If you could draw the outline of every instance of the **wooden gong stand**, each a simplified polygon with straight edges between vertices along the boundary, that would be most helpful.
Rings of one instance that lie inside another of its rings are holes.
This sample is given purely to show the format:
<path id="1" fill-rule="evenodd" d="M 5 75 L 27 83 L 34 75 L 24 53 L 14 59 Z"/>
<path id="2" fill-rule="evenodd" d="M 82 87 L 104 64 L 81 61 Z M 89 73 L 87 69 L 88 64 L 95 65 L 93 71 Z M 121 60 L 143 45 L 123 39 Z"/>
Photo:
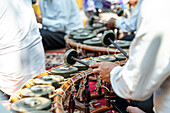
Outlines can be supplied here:
<path id="1" fill-rule="evenodd" d="M 88 82 L 89 82 L 88 79 L 89 76 L 93 75 L 93 71 L 94 70 L 90 69 L 78 74 L 77 74 L 70 79 L 60 87 L 58 91 L 55 93 L 58 93 L 59 94 L 54 97 L 54 101 L 57 101 L 54 105 L 56 108 L 54 112 L 57 113 L 64 113 L 64 110 L 60 108 L 62 108 L 64 107 L 60 105 L 63 104 L 65 100 L 65 99 L 61 97 L 69 96 L 66 93 L 70 91 L 71 87 L 71 85 L 75 84 L 79 82 L 82 80 L 82 76 L 87 76 L 87 81 L 85 85 L 85 88 L 83 96 L 83 100 L 84 104 L 73 98 L 73 94 L 71 94 L 71 97 L 70 97 L 68 109 L 69 113 L 73 113 L 75 109 L 75 108 L 85 112 L 86 113 L 98 113 L 110 110 L 114 107 L 110 104 L 110 95 L 112 95 L 115 93 L 108 91 L 110 90 L 110 84 L 106 83 L 104 83 L 104 85 L 106 88 L 104 89 L 104 93 L 100 92 L 97 94 L 90 95 L 90 92 Z M 90 100 L 94 99 L 104 96 L 105 100 L 105 105 L 101 107 L 95 108 L 90 107 Z M 125 63 L 125 61 L 120 61 L 120 65 L 124 65 Z M 108 88 L 109 90 L 107 90 Z"/>
<path id="2" fill-rule="evenodd" d="M 63 108 L 63 106 L 62 106 L 65 100 L 63 97 L 64 97 L 65 93 L 69 92 L 71 88 L 71 84 L 73 84 L 73 81 L 72 83 L 71 79 L 73 80 L 75 84 L 80 82 L 81 79 L 82 81 L 82 76 L 87 76 L 87 81 L 85 85 L 85 90 L 84 101 L 83 99 L 84 104 L 73 98 L 74 96 L 75 95 L 71 95 L 69 102 L 70 103 L 68 107 L 68 109 L 69 113 L 73 113 L 75 108 L 81 110 L 86 112 L 84 113 L 97 113 L 110 110 L 114 107 L 111 105 L 110 104 L 110 95 L 112 95 L 115 93 L 113 92 L 109 92 L 108 90 L 104 89 L 104 93 L 99 90 L 98 94 L 91 94 L 90 96 L 90 92 L 88 82 L 88 76 L 89 78 L 92 74 L 93 75 L 92 69 L 90 69 L 78 74 L 77 74 L 70 79 L 59 88 L 56 93 L 60 94 L 54 97 L 54 101 L 55 103 L 51 106 L 55 108 L 54 112 L 57 113 L 64 113 L 64 110 L 60 108 Z M 97 108 L 94 108 L 90 107 L 90 100 L 99 98 L 101 97 L 105 97 L 105 105 L 101 107 Z M 11 102 L 15 102 L 19 100 L 20 98 L 21 93 L 20 91 L 22 90 L 18 90 L 16 94 L 12 96 Z M 22 88 L 22 89 L 28 87 L 34 86 L 36 84 L 32 81 L 34 80 L 29 80 Z M 36 76 L 35 78 L 38 77 L 44 76 L 48 75 L 48 72 L 46 71 L 42 73 L 41 74 Z M 104 83 L 104 86 L 110 90 L 110 84 L 106 83 Z M 127 62 L 123 61 L 120 61 L 120 65 L 123 65 Z M 61 66 L 57 66 L 59 67 L 63 66 L 62 64 Z M 87 58 L 87 60 L 89 59 L 91 58 Z M 77 87 L 76 91 L 78 89 Z M 62 98 L 61 96 L 62 94 Z M 66 96 L 68 96 L 67 94 Z M 85 107 L 84 105 L 85 103 Z"/>
<path id="3" fill-rule="evenodd" d="M 81 48 L 83 50 L 83 54 L 86 55 L 87 53 L 87 51 L 93 52 L 97 52 L 98 56 L 105 55 L 109 53 L 111 54 L 115 54 L 116 52 L 116 54 L 121 53 L 121 52 L 114 48 L 109 48 L 109 49 L 105 47 L 92 46 L 84 44 L 74 42 L 73 40 L 69 38 L 71 36 L 69 34 L 64 36 L 66 37 L 64 38 L 65 40 L 67 50 L 73 48 L 77 49 L 75 48 Z M 129 49 L 125 49 L 123 50 L 127 50 Z"/>

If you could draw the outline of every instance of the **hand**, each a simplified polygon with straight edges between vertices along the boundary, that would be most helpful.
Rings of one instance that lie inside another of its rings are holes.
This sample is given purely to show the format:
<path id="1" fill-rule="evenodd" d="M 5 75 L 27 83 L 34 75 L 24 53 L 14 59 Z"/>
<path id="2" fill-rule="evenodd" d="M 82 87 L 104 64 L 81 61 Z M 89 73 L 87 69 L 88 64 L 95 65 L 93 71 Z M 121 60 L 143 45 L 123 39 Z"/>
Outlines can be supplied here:
<path id="1" fill-rule="evenodd" d="M 41 15 L 37 15 L 36 13 L 36 19 L 38 23 L 42 23 L 42 16 Z"/>
<path id="2" fill-rule="evenodd" d="M 146 113 L 137 107 L 128 106 L 126 110 L 127 112 L 132 113 Z"/>
<path id="3" fill-rule="evenodd" d="M 138 2 L 138 0 L 129 0 L 129 3 L 133 6 L 135 6 Z"/>
<path id="4" fill-rule="evenodd" d="M 127 33 L 120 33 L 118 37 L 118 39 L 121 39 L 127 35 Z"/>
<path id="5" fill-rule="evenodd" d="M 102 62 L 98 63 L 94 63 L 89 66 L 89 67 L 93 68 L 97 68 L 95 69 L 93 69 L 93 73 L 95 74 L 99 74 L 101 79 L 106 82 L 111 83 L 110 80 L 110 73 L 113 68 L 119 65 L 119 64 L 111 62 Z"/>
<path id="6" fill-rule="evenodd" d="M 112 18 L 108 21 L 107 21 L 105 25 L 107 28 L 114 29 L 116 25 L 115 26 L 116 22 L 115 20 L 117 19 Z"/>

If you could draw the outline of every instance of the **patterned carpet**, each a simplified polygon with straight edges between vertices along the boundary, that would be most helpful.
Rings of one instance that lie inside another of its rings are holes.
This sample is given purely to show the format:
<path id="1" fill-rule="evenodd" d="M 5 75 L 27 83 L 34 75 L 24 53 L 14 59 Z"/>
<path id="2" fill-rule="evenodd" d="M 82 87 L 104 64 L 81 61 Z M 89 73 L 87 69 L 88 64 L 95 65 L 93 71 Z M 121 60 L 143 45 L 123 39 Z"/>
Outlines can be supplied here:
<path id="1" fill-rule="evenodd" d="M 64 63 L 64 59 L 65 49 L 59 49 L 55 50 L 49 50 L 45 52 L 46 60 L 46 68 L 47 70 L 55 66 L 56 66 L 60 65 Z"/>

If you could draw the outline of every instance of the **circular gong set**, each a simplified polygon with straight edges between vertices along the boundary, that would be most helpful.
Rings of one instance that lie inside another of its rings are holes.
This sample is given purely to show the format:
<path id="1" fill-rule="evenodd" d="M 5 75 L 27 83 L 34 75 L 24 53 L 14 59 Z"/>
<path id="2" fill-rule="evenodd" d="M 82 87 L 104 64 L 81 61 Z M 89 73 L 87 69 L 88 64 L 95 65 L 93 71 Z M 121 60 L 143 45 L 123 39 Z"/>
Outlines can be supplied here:
<path id="1" fill-rule="evenodd" d="M 56 100 L 63 104 L 64 107 L 71 113 L 73 113 L 75 108 L 85 112 L 86 113 L 92 112 L 94 113 L 103 112 L 109 110 L 114 109 L 112 105 L 111 107 L 110 100 L 110 96 L 113 96 L 118 97 L 114 93 L 110 91 L 110 84 L 106 83 L 96 76 L 93 78 L 94 77 L 93 72 L 93 70 L 89 68 L 90 63 L 103 62 L 114 62 L 120 64 L 120 65 L 125 64 L 125 61 L 128 57 L 128 49 L 131 43 L 130 41 L 118 40 L 114 40 L 116 39 L 115 34 L 112 30 L 104 30 L 99 32 L 94 32 L 91 28 L 91 32 L 83 32 L 87 35 L 75 35 L 75 36 L 71 33 L 69 33 L 73 35 L 67 35 L 65 38 L 66 43 L 70 49 L 65 53 L 64 60 L 65 64 L 69 66 L 77 67 L 79 72 L 79 73 L 77 73 L 61 86 L 62 92 L 59 92 L 60 95 L 64 95 L 63 91 L 64 92 L 68 92 L 68 91 L 72 94 L 68 94 L 69 97 L 67 99 L 63 98 L 61 99 L 59 95 L 54 98 L 54 100 Z M 105 98 L 105 105 L 98 108 L 95 108 L 91 109 L 90 105 L 90 101 L 91 101 L 95 98 L 101 98 L 99 97 Z M 101 53 L 94 57 L 88 57 L 85 59 L 79 59 L 79 48 L 80 50 L 81 48 L 85 55 L 88 52 L 92 53 L 95 52 L 99 52 Z M 96 83 L 96 87 L 94 91 L 98 93 L 98 94 L 93 95 L 90 93 L 89 86 L 89 81 L 95 81 Z M 90 27 L 97 29 L 105 26 L 103 25 L 99 24 L 94 24 Z M 55 108 L 55 112 L 59 112 L 63 111 L 59 108 Z M 57 103 L 53 106 L 58 106 L 61 105 Z M 90 38 L 86 38 L 88 33 Z M 104 88 L 104 92 L 100 89 Z M 86 107 L 82 108 L 83 104 Z M 95 36 L 91 36 L 95 33 Z M 67 102 L 67 104 L 64 103 Z M 75 39 L 76 36 L 76 41 Z"/>
<path id="2" fill-rule="evenodd" d="M 16 95 L 13 95 L 12 99 L 13 103 L 12 102 L 11 110 L 19 113 L 21 112 L 34 113 L 34 112 L 39 113 L 50 113 L 48 112 L 63 113 L 67 109 L 69 113 L 73 113 L 74 109 L 78 109 L 87 113 L 91 112 L 95 113 L 102 112 L 113 109 L 111 106 L 109 101 L 110 95 L 116 95 L 110 91 L 110 85 L 101 80 L 96 74 L 94 79 L 93 70 L 89 66 L 90 64 L 98 62 L 117 62 L 121 65 L 125 64 L 125 62 L 120 60 L 126 60 L 128 57 L 127 52 L 129 45 L 130 47 L 131 42 L 127 41 L 116 40 L 115 34 L 113 31 L 109 30 L 101 23 L 94 23 L 90 26 L 76 30 L 72 31 L 70 34 L 66 35 L 65 40 L 66 44 L 69 49 L 65 54 L 64 59 L 65 64 L 53 68 L 41 74 L 34 78 L 25 85 L 22 89 L 18 91 Z M 94 108 L 92 109 L 90 106 L 90 101 L 99 97 L 105 98 L 105 103 L 104 107 Z M 88 53 L 98 52 L 98 55 L 91 56 L 84 59 L 79 59 L 79 53 L 75 49 L 82 49 L 84 55 Z M 96 84 L 96 90 L 95 88 L 96 95 L 91 95 L 91 91 L 88 89 L 89 85 L 88 83 L 93 80 Z M 101 90 L 104 89 L 104 92 Z"/>
<path id="3" fill-rule="evenodd" d="M 64 103 L 68 101 L 67 98 L 65 101 L 65 96 L 69 96 L 71 94 L 67 92 L 72 89 L 72 85 L 74 82 L 75 86 L 74 84 L 75 88 L 77 86 L 81 87 L 83 86 L 79 86 L 80 82 L 83 78 L 83 81 L 88 76 L 92 75 L 92 71 L 93 70 L 89 69 L 89 64 L 97 62 L 108 61 L 112 62 L 116 61 L 116 59 L 114 55 L 103 55 L 98 57 L 94 57 L 83 59 L 79 59 L 78 57 L 78 53 L 73 49 L 71 49 L 66 52 L 64 58 L 65 62 L 66 63 L 58 67 L 52 68 L 53 69 L 47 71 L 46 75 L 38 76 L 36 77 L 32 80 L 34 85 L 31 86 L 26 88 L 25 85 L 21 91 L 20 89 L 20 94 L 17 94 L 17 98 L 19 95 L 20 97 L 18 101 L 12 103 L 11 110 L 19 113 L 22 112 L 34 112 L 41 113 L 56 112 L 56 110 L 60 110 L 58 111 L 63 112 L 62 110 L 64 110 L 64 106 L 60 105 L 64 105 Z M 62 91 L 58 92 L 58 87 Z M 70 106 L 70 104 L 65 105 L 68 106 L 66 108 Z M 69 75 L 70 76 L 65 76 L 65 74 Z M 69 77 L 72 76 L 71 78 Z M 77 91 L 76 94 L 78 93 Z M 71 109 L 73 108 L 68 108 Z"/>
<path id="4" fill-rule="evenodd" d="M 109 96 L 111 94 L 115 96 L 114 94 L 109 91 L 111 86 L 106 83 L 103 84 L 105 84 L 104 88 L 104 95 L 103 92 L 100 90 L 95 90 L 99 92 L 98 93 L 97 95 L 92 95 L 90 94 L 90 90 L 88 89 L 89 85 L 87 83 L 89 82 L 90 78 L 87 77 L 94 74 L 93 73 L 92 69 L 88 69 L 88 70 L 78 73 L 61 86 L 60 89 L 62 89 L 62 91 L 58 93 L 61 94 L 57 96 L 53 99 L 58 101 L 61 103 L 63 103 L 63 101 L 66 101 L 66 103 L 69 99 L 69 104 L 68 102 L 65 106 L 69 112 L 73 113 L 75 108 L 85 111 L 85 113 L 93 112 L 94 113 L 102 112 L 103 111 L 113 109 L 113 107 L 110 107 Z M 85 65 L 82 67 L 85 67 L 89 68 L 90 63 L 107 61 L 110 62 L 114 62 L 117 60 L 114 55 L 103 55 L 98 57 L 94 57 L 85 59 L 80 59 L 78 58 L 78 54 L 75 49 L 70 49 L 65 53 L 64 60 L 67 65 L 74 66 Z M 105 98 L 105 103 L 106 101 L 104 108 L 102 105 L 102 107 L 91 110 L 90 109 L 89 104 L 90 100 L 92 100 L 97 97 L 97 96 Z M 61 100 L 60 95 L 66 94 L 62 92 L 68 92 L 68 90 L 71 90 L 71 95 L 65 100 L 63 97 Z M 61 112 L 63 111 L 59 108 L 57 108 L 56 107 L 55 112 Z M 76 92 L 75 95 L 77 95 L 75 98 L 73 94 L 74 90 Z M 96 84 L 101 80 L 97 79 L 96 79 Z M 83 105 L 87 106 L 85 108 L 81 108 L 82 106 Z M 56 102 L 55 106 L 61 105 L 57 103 Z M 75 105 L 75 101 L 77 102 L 78 99 L 78 104 Z M 78 83 L 78 89 L 75 88 Z M 119 63 L 122 65 L 122 64 L 120 61 Z M 101 89 L 101 86 L 98 87 L 98 88 L 100 87 Z M 84 86 L 84 91 L 83 89 Z M 81 79 L 81 83 L 80 81 Z M 97 85 L 95 86 L 97 87 Z M 124 62 L 123 63 L 124 65 Z M 82 102 L 84 103 L 81 103 Z"/>
<path id="5" fill-rule="evenodd" d="M 95 23 L 90 26 L 91 29 L 86 28 L 74 31 L 73 31 L 69 34 L 65 36 L 65 40 L 67 48 L 70 49 L 75 49 L 82 52 L 80 53 L 89 57 L 99 56 L 104 55 L 110 54 L 121 53 L 120 51 L 117 51 L 117 47 L 115 47 L 115 44 L 122 48 L 124 49 L 122 50 L 128 50 L 129 47 L 131 43 L 130 41 L 120 40 L 114 40 L 116 39 L 115 34 L 112 30 L 107 30 L 107 29 L 104 25 L 104 24 L 99 23 Z M 111 40 L 116 44 L 111 43 L 110 40 Z M 95 53 L 90 56 L 90 55 L 87 54 Z"/>

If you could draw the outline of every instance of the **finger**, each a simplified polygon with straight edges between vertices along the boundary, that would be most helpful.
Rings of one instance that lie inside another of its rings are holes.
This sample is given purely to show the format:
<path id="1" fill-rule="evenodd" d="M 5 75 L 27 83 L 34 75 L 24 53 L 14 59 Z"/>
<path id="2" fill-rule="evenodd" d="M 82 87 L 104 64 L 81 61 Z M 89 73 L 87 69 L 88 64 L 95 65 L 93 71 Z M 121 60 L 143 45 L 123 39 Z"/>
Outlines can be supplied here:
<path id="1" fill-rule="evenodd" d="M 103 22 L 103 24 L 105 27 L 107 23 L 105 22 Z"/>
<path id="2" fill-rule="evenodd" d="M 96 69 L 93 69 L 93 74 L 94 74 L 98 75 L 100 71 L 97 67 Z M 100 77 L 100 76 L 99 75 L 99 77 Z"/>
<path id="3" fill-rule="evenodd" d="M 102 64 L 98 63 L 92 63 L 94 64 L 90 64 L 89 67 L 93 68 L 98 67 Z"/>
<path id="4" fill-rule="evenodd" d="M 101 76 L 100 75 L 97 77 L 101 79 Z"/>
<path id="5" fill-rule="evenodd" d="M 105 26 L 108 27 L 108 23 L 106 23 Z"/>
<path id="6" fill-rule="evenodd" d="M 132 107 L 133 106 L 128 106 L 126 109 L 127 112 L 131 112 L 130 111 Z"/>
<path id="7" fill-rule="evenodd" d="M 107 25 L 107 22 L 103 22 L 104 25 Z"/>
<path id="8" fill-rule="evenodd" d="M 126 112 L 133 113 L 146 113 L 137 107 L 128 106 L 126 110 L 128 111 Z"/>

